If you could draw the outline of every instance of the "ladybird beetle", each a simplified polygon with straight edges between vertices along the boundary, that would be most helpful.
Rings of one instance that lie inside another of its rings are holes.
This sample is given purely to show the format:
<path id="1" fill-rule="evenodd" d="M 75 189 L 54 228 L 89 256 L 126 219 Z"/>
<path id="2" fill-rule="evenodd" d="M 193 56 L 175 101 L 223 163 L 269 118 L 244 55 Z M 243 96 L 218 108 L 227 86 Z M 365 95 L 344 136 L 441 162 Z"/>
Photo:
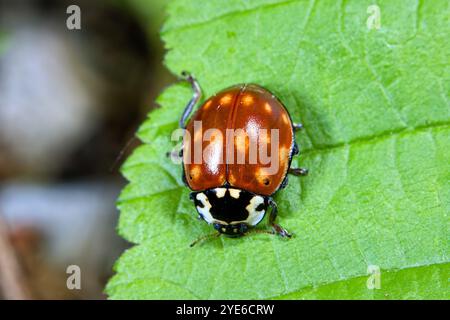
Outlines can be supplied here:
<path id="1" fill-rule="evenodd" d="M 287 185 L 287 173 L 298 176 L 307 174 L 307 169 L 297 168 L 290 168 L 292 157 L 299 153 L 294 133 L 303 126 L 293 123 L 287 109 L 271 92 L 256 84 L 238 84 L 223 90 L 205 101 L 191 118 L 187 121 L 194 107 L 201 98 L 200 84 L 190 75 L 183 71 L 183 76 L 191 85 L 194 93 L 183 113 L 179 123 L 184 132 L 183 146 L 181 152 L 183 171 L 183 181 L 192 191 L 190 196 L 198 212 L 198 218 L 214 226 L 217 232 L 197 239 L 191 246 L 203 239 L 224 234 L 228 236 L 242 236 L 252 231 L 277 234 L 283 237 L 292 237 L 288 231 L 275 222 L 277 214 L 277 206 L 272 196 Z M 269 222 L 273 232 L 250 228 L 256 226 L 264 217 L 270 207 Z M 258 156 L 258 147 L 265 150 L 270 163 Z M 202 151 L 198 160 L 193 150 L 199 146 Z M 251 141 L 255 142 L 251 151 Z"/>

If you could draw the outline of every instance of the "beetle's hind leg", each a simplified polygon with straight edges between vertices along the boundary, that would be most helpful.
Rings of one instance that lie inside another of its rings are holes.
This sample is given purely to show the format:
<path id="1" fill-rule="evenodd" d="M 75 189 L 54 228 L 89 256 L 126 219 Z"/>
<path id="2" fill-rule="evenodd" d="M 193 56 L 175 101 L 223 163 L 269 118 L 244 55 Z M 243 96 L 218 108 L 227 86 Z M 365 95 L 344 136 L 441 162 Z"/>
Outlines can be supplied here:
<path id="1" fill-rule="evenodd" d="M 297 176 L 306 176 L 308 173 L 308 169 L 304 168 L 290 168 L 288 172 L 290 174 Z M 296 141 L 294 141 L 294 144 L 292 156 L 298 155 L 299 153 L 299 149 L 298 145 Z M 303 129 L 303 125 L 299 123 L 294 123 L 293 126 L 295 131 L 297 131 Z M 287 178 L 286 180 L 285 178 L 286 182 L 285 184 L 287 184 Z"/>
<path id="2" fill-rule="evenodd" d="M 288 173 L 297 176 L 307 176 L 309 171 L 308 169 L 304 168 L 289 168 Z M 280 186 L 280 189 L 284 189 L 288 184 L 289 178 L 288 180 L 288 175 L 286 175 L 283 181 Z"/>
<path id="3" fill-rule="evenodd" d="M 288 172 L 290 174 L 297 176 L 306 176 L 308 173 L 308 169 L 304 168 L 290 168 Z M 299 154 L 299 150 L 298 146 L 296 142 L 294 142 L 294 144 L 292 156 L 298 155 Z M 285 186 L 287 183 L 287 175 L 284 182 L 283 180 L 283 184 L 282 187 L 286 187 Z"/>
<path id="4" fill-rule="evenodd" d="M 271 207 L 271 211 L 269 217 L 269 224 L 272 228 L 276 234 L 280 235 L 280 236 L 289 238 L 292 237 L 291 233 L 290 233 L 285 229 L 281 226 L 275 222 L 277 215 L 278 211 L 277 206 L 275 202 L 272 198 L 269 198 L 268 201 L 269 206 Z"/>
<path id="5" fill-rule="evenodd" d="M 305 168 L 290 168 L 288 172 L 290 174 L 297 176 L 304 176 L 308 175 L 309 170 Z"/>

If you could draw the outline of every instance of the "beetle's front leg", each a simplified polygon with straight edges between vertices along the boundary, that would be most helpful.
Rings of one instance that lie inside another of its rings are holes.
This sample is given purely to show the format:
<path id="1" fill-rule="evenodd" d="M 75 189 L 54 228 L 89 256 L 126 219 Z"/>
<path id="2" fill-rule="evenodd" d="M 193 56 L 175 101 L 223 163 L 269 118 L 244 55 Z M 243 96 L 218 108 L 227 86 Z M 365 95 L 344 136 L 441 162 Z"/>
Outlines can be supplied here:
<path id="1" fill-rule="evenodd" d="M 271 211 L 269 217 L 269 223 L 275 232 L 277 234 L 283 237 L 288 237 L 289 239 L 292 235 L 285 229 L 281 226 L 275 222 L 277 215 L 278 209 L 277 211 L 277 206 L 275 202 L 272 198 L 269 198 L 268 203 L 271 208 Z"/>
<path id="2" fill-rule="evenodd" d="M 185 108 L 181 117 L 179 121 L 179 127 L 185 129 L 186 127 L 186 122 L 194 107 L 197 104 L 201 97 L 202 93 L 201 89 L 198 83 L 194 77 L 186 71 L 182 71 L 182 76 L 186 81 L 190 83 L 193 90 L 193 95 L 192 97 Z"/>
<path id="3" fill-rule="evenodd" d="M 172 159 L 173 161 L 178 163 L 182 158 L 183 160 L 183 149 L 179 149 L 181 150 L 173 150 L 169 152 L 166 152 L 166 157 Z"/>

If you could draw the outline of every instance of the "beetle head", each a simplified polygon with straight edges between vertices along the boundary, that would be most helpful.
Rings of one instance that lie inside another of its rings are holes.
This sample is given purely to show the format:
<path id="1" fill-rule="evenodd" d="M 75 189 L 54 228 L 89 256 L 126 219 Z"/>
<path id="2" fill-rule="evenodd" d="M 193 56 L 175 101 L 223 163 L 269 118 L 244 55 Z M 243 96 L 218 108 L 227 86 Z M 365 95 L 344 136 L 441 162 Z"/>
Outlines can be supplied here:
<path id="1" fill-rule="evenodd" d="M 214 223 L 214 227 L 219 233 L 228 235 L 229 236 L 240 236 L 244 234 L 248 229 L 248 225 L 245 223 L 228 224 Z"/>

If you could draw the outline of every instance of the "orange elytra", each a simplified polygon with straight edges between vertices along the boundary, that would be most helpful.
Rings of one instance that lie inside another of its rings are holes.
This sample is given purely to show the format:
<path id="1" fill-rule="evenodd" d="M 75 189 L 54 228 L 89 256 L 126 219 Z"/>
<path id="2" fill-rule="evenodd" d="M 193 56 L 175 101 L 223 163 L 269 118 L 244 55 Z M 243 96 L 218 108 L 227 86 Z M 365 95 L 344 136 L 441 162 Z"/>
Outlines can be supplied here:
<path id="1" fill-rule="evenodd" d="M 277 207 L 272 197 L 279 190 L 287 186 L 287 174 L 306 175 L 308 170 L 299 168 L 290 168 L 292 157 L 299 152 L 294 133 L 303 126 L 293 123 L 287 109 L 271 92 L 256 84 L 243 84 L 235 85 L 223 90 L 206 100 L 188 121 L 189 116 L 201 95 L 200 86 L 191 75 L 184 74 L 194 90 L 194 95 L 186 107 L 180 121 L 180 127 L 185 129 L 182 152 L 183 162 L 183 180 L 192 191 L 191 196 L 200 218 L 213 225 L 218 232 L 210 236 L 225 234 L 229 236 L 241 236 L 247 233 L 262 220 L 270 206 L 269 224 L 274 232 L 263 231 L 259 229 L 253 231 L 273 233 L 290 238 L 291 234 L 275 222 Z"/>

